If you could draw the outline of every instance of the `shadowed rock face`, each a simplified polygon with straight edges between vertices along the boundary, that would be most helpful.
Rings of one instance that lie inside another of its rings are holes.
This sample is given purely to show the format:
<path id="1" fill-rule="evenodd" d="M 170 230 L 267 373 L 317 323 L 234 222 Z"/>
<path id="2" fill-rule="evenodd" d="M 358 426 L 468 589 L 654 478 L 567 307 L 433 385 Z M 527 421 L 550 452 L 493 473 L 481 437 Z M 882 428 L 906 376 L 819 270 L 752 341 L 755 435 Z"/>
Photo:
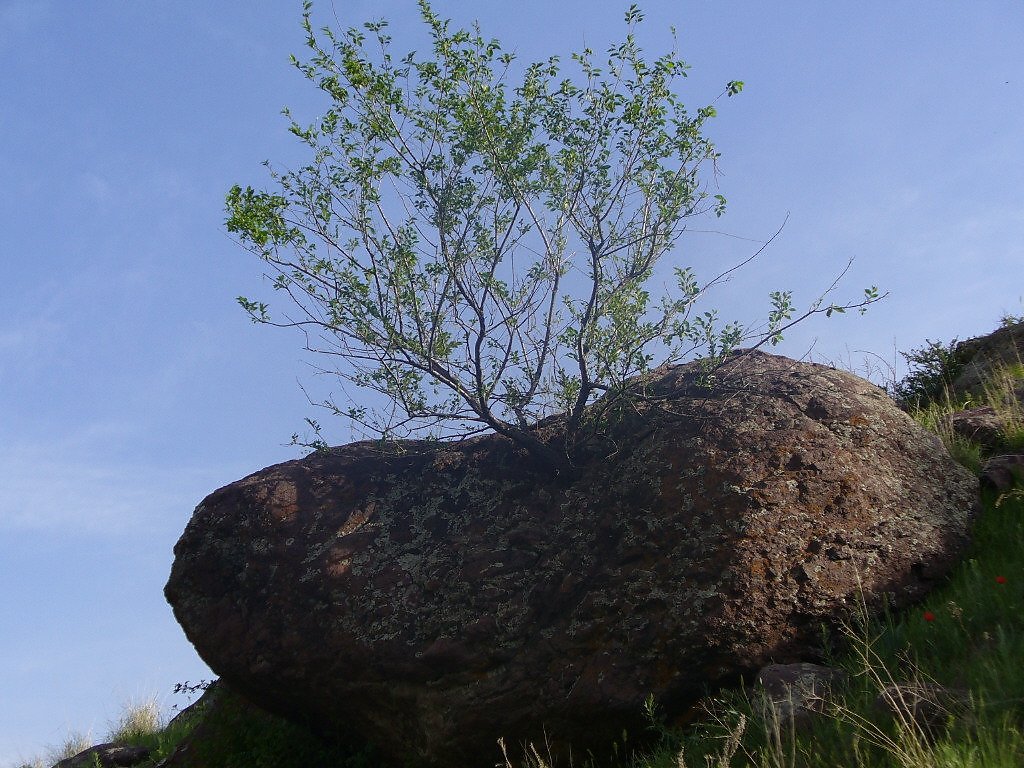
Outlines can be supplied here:
<path id="1" fill-rule="evenodd" d="M 952 566 L 966 545 L 977 498 L 977 481 L 876 387 L 846 372 L 755 352 L 732 358 L 710 392 L 696 385 L 694 365 L 660 368 L 647 378 L 648 395 L 670 397 L 664 408 L 640 407 L 608 430 L 610 456 L 585 461 L 573 477 L 545 481 L 505 439 L 488 435 L 458 444 L 401 443 L 400 454 L 357 443 L 271 467 L 216 491 L 199 505 L 179 542 L 166 594 L 180 623 L 204 660 L 235 689 L 267 709 L 312 723 L 325 733 L 366 736 L 386 757 L 452 767 L 492 764 L 501 757 L 495 741 L 502 736 L 512 752 L 526 740 L 600 753 L 626 729 L 638 736 L 643 700 L 652 693 L 668 716 L 682 710 L 712 685 L 765 665 L 817 657 L 820 628 L 854 607 L 860 582 L 873 605 L 886 594 L 897 607 L 919 598 Z M 557 434 L 557 418 L 542 427 Z"/>

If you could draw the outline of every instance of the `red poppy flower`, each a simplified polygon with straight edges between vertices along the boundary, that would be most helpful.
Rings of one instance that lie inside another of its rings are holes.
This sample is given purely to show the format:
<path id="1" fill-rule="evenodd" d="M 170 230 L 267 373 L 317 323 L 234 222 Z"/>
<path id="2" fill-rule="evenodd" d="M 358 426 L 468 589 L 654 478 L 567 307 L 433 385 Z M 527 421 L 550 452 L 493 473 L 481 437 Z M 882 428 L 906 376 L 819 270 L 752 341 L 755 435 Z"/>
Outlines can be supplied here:
<path id="1" fill-rule="evenodd" d="M 1007 580 L 1005 576 L 996 576 L 995 579 L 996 583 L 1001 584 L 1005 584 Z"/>
<path id="2" fill-rule="evenodd" d="M 923 614 L 924 621 L 931 622 L 935 620 L 935 615 L 929 611 L 925 611 Z"/>

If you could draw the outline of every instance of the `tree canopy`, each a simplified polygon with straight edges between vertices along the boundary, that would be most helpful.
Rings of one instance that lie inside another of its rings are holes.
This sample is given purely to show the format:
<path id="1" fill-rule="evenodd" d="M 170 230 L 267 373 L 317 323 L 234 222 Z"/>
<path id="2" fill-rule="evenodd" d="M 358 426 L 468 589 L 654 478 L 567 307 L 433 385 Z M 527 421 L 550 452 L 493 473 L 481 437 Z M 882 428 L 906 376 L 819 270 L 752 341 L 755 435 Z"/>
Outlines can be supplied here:
<path id="1" fill-rule="evenodd" d="M 579 436 L 592 428 L 589 405 L 628 396 L 626 381 L 650 369 L 656 358 L 672 362 L 698 357 L 713 365 L 742 343 L 777 344 L 786 328 L 812 314 L 862 310 L 880 296 L 870 287 L 859 301 L 823 306 L 821 298 L 797 318 L 790 291 L 770 292 L 771 312 L 756 328 L 721 321 L 715 308 L 698 311 L 698 304 L 732 269 L 702 284 L 689 266 L 672 265 L 674 289 L 653 300 L 647 287 L 658 263 L 674 252 L 690 218 L 724 213 L 726 201 L 714 185 L 718 152 L 704 130 L 717 111 L 714 103 L 688 110 L 676 90 L 688 67 L 674 50 L 650 60 L 639 46 L 636 31 L 644 16 L 635 5 L 625 13 L 626 37 L 600 58 L 589 48 L 572 55 L 568 69 L 558 55 L 526 66 L 476 27 L 456 28 L 423 0 L 418 5 L 432 43 L 428 53 L 395 54 L 385 20 L 343 30 L 314 29 L 308 1 L 302 15 L 310 58 L 292 64 L 329 98 L 330 106 L 318 121 L 300 124 L 287 109 L 291 132 L 309 148 L 310 162 L 296 170 L 272 170 L 273 192 L 235 185 L 227 196 L 227 228 L 270 267 L 274 289 L 289 296 L 290 313 L 274 314 L 264 301 L 238 298 L 255 322 L 303 329 L 307 348 L 337 362 L 326 368 L 359 389 L 383 394 L 389 405 L 381 409 L 329 398 L 321 404 L 384 438 L 423 434 L 445 439 L 494 430 L 548 461 L 568 461 Z M 554 412 L 565 414 L 565 443 L 556 447 L 540 442 L 530 427 Z M 715 101 L 741 93 L 743 82 L 731 80 Z"/>

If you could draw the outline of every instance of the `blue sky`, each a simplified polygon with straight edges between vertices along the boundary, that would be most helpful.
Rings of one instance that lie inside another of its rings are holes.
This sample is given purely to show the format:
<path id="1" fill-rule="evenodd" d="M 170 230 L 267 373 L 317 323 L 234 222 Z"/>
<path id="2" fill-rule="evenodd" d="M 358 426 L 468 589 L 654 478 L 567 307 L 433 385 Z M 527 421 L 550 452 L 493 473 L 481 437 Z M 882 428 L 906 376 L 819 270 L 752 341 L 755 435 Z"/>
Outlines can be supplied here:
<path id="1" fill-rule="evenodd" d="M 174 544 L 195 505 L 214 488 L 298 453 L 286 444 L 312 412 L 296 381 L 317 387 L 293 333 L 253 326 L 233 301 L 238 294 L 261 295 L 261 265 L 223 231 L 223 197 L 233 183 L 265 184 L 264 158 L 285 165 L 303 158 L 279 111 L 285 105 L 312 119 L 324 106 L 288 62 L 289 53 L 301 54 L 300 2 L 0 0 L 0 588 L 0 768 L 31 758 L 78 730 L 101 738 L 125 702 L 154 696 L 170 708 L 174 682 L 210 676 L 178 628 L 162 595 Z M 866 315 L 811 322 L 792 334 L 778 352 L 841 361 L 859 369 L 867 352 L 893 362 L 896 350 L 992 331 L 1002 313 L 1024 314 L 1024 46 L 1024 5 L 1017 0 L 953 3 L 914 0 L 859 3 L 649 0 L 641 40 L 653 54 L 670 45 L 668 26 L 677 26 L 681 56 L 694 66 L 681 94 L 696 107 L 715 97 L 729 79 L 745 80 L 744 94 L 724 102 L 708 130 L 722 151 L 720 188 L 730 202 L 728 215 L 705 225 L 742 238 L 693 233 L 672 257 L 705 276 L 746 256 L 790 217 L 784 231 L 762 258 L 712 297 L 725 317 L 751 321 L 766 315 L 768 291 L 791 288 L 805 305 L 854 257 L 846 294 L 875 283 L 891 296 Z M 588 46 L 600 50 L 621 35 L 624 3 L 524 0 L 514 4 L 437 0 L 436 9 L 462 23 L 475 20 L 527 60 Z M 413 0 L 319 2 L 316 18 L 336 26 L 387 16 L 399 51 L 423 42 Z M 352 439 L 341 424 L 326 423 L 332 443 Z"/>

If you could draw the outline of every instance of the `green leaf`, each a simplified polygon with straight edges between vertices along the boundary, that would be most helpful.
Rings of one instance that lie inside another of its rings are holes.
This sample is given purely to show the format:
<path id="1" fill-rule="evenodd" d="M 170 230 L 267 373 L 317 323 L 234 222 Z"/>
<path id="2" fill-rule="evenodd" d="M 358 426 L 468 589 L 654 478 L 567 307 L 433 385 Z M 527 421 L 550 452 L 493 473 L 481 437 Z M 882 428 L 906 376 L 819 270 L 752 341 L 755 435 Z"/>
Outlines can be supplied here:
<path id="1" fill-rule="evenodd" d="M 704 305 L 709 287 L 688 267 L 672 265 L 676 279 L 659 297 L 650 289 L 694 216 L 725 213 L 726 196 L 712 193 L 718 152 L 704 128 L 717 113 L 715 104 L 687 108 L 677 93 L 689 67 L 673 50 L 649 59 L 640 46 L 635 28 L 645 17 L 637 4 L 628 7 L 625 33 L 600 61 L 591 49 L 511 68 L 515 57 L 475 26 L 464 28 L 435 12 L 428 0 L 417 1 L 429 39 L 418 51 L 398 52 L 384 20 L 336 31 L 315 28 L 304 0 L 307 59 L 290 62 L 330 102 L 319 119 L 300 120 L 284 110 L 288 128 L 309 157 L 289 171 L 271 171 L 269 191 L 236 184 L 226 196 L 226 229 L 259 258 L 271 288 L 297 305 L 289 314 L 275 314 L 273 324 L 295 326 L 308 350 L 326 355 L 333 370 L 367 396 L 387 398 L 381 410 L 323 405 L 385 438 L 428 431 L 452 437 L 484 428 L 499 431 L 537 452 L 521 430 L 556 410 L 566 410 L 568 441 L 588 428 L 586 410 L 599 397 L 622 401 L 625 381 L 650 369 L 661 353 L 673 361 L 704 352 L 712 363 L 741 344 L 744 325 L 723 321 Z M 766 338 L 775 345 L 794 310 L 790 291 L 772 292 Z M 255 322 L 272 323 L 266 303 L 241 297 L 237 301 Z M 877 301 L 877 289 L 866 289 L 863 302 L 828 306 L 827 314 Z M 742 80 L 726 85 L 729 97 L 743 91 Z"/>

